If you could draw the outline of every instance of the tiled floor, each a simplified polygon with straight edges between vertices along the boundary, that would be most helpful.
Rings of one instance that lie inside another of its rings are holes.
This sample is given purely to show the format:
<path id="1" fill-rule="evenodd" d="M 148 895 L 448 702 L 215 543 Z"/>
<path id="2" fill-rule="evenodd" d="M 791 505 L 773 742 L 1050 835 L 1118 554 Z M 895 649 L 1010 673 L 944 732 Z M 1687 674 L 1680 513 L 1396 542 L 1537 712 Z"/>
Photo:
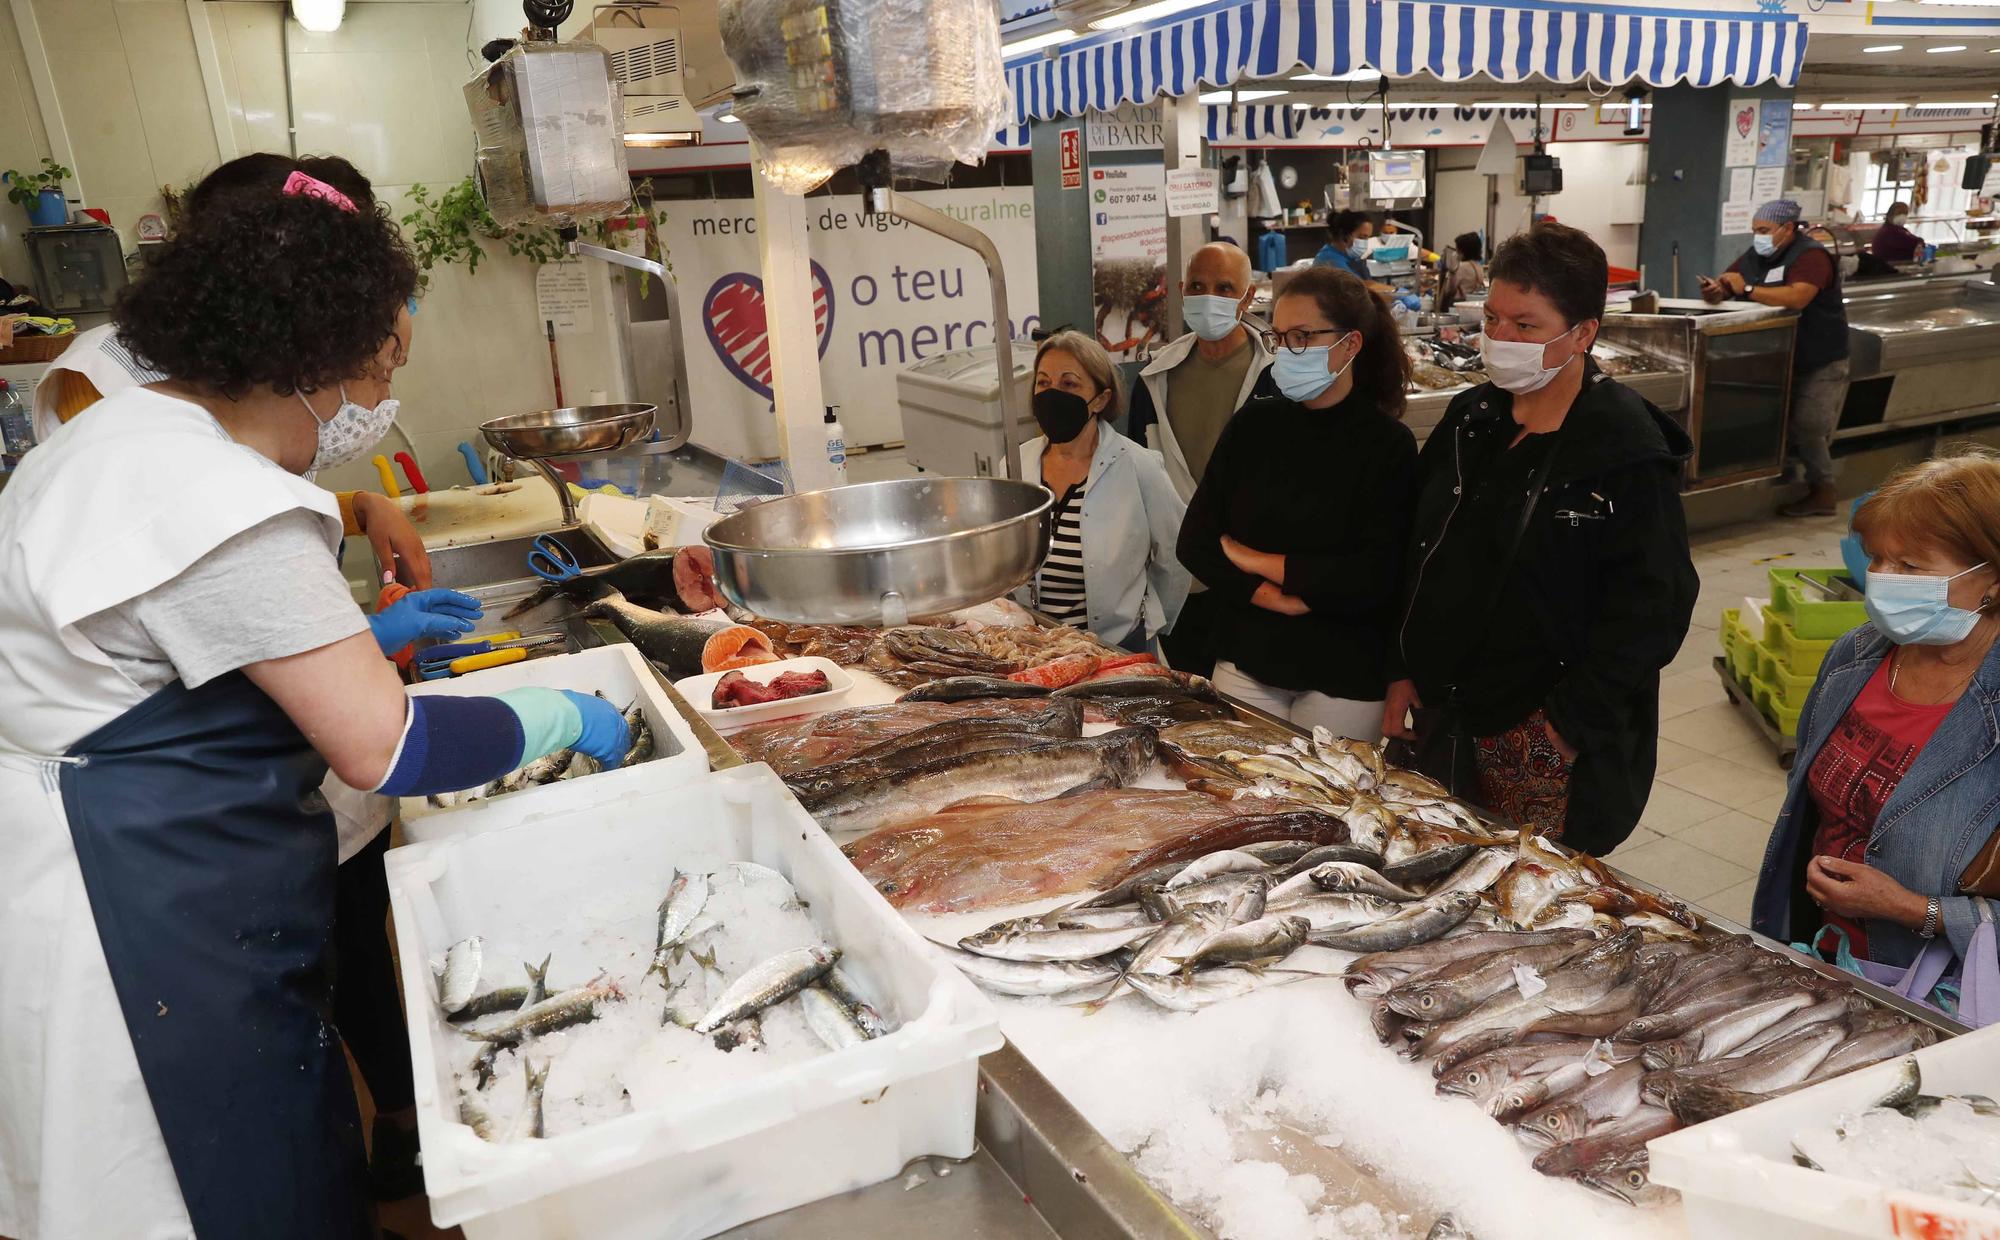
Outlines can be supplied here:
<path id="1" fill-rule="evenodd" d="M 1729 704 L 1710 663 L 1720 651 L 1718 632 L 1721 611 L 1769 594 L 1767 569 L 1773 566 L 1837 566 L 1844 519 L 1794 520 L 1775 518 L 1726 527 L 1694 537 L 1693 551 L 1702 586 L 1690 629 L 1681 651 L 1664 672 L 1661 689 L 1661 741 L 1654 789 L 1638 829 L 1608 860 L 1629 873 L 1741 923 L 1748 920 L 1755 875 L 1786 788 L 1786 778 L 1769 743 Z M 847 474 L 851 483 L 914 476 L 899 447 L 850 456 Z"/>
<path id="2" fill-rule="evenodd" d="M 1768 594 L 1767 569 L 1773 566 L 1824 566 L 1840 564 L 1838 544 L 1845 525 L 1841 519 L 1789 520 L 1774 518 L 1697 535 L 1693 550 L 1702 588 L 1688 638 L 1661 680 L 1661 750 L 1651 798 L 1635 834 L 1607 859 L 1619 868 L 1729 918 L 1747 923 L 1757 867 L 1786 788 L 1786 773 L 1778 766 L 1773 748 L 1730 705 L 1709 663 L 1720 650 L 1718 631 L 1721 610 Z"/>

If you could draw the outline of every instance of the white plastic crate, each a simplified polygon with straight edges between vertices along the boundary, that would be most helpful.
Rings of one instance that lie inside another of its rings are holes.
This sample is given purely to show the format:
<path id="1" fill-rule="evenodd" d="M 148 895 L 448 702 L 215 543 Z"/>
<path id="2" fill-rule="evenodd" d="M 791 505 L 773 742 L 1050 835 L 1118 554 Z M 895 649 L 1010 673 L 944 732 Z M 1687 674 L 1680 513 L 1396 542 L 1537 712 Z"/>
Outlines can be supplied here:
<path id="1" fill-rule="evenodd" d="M 497 797 L 443 810 L 422 797 L 404 797 L 400 803 L 405 835 L 412 843 L 510 826 L 527 818 L 591 805 L 634 792 L 647 792 L 695 779 L 709 771 L 706 752 L 680 711 L 662 691 L 658 680 L 634 647 L 619 643 L 568 654 L 549 656 L 411 686 L 411 694 L 489 695 L 520 687 L 533 686 L 601 693 L 621 710 L 636 699 L 652 730 L 656 756 L 647 762 L 587 776 L 519 790 Z"/>
<path id="2" fill-rule="evenodd" d="M 1792 1160 L 1792 1139 L 1798 1132 L 1862 1110 L 1888 1092 L 1899 1076 L 1902 1056 L 1650 1142 L 1651 1178 L 1682 1192 L 1688 1235 L 1695 1240 L 1822 1240 L 1829 1237 L 1860 1237 L 1905 1240 L 1934 1237 L 1980 1240 L 2000 1239 L 2000 1208 L 1975 1206 L 1943 1197 L 1854 1180 L 1798 1166 Z M 1924 1093 L 2000 1095 L 2000 1025 L 1948 1040 L 1917 1052 Z"/>
<path id="3" fill-rule="evenodd" d="M 978 1058 L 1003 1043 L 991 1002 L 930 949 L 831 843 L 768 767 L 759 765 L 720 772 L 687 784 L 492 832 L 408 846 L 388 853 L 387 866 L 415 1069 L 418 1121 L 433 1219 L 440 1226 L 461 1225 L 471 1240 L 587 1235 L 596 1240 L 697 1240 L 758 1217 L 892 1177 L 916 1156 L 966 1157 L 973 1152 Z M 452 943 L 477 933 L 577 963 L 589 958 L 581 944 L 594 923 L 651 915 L 682 856 L 754 861 L 785 874 L 843 955 L 841 966 L 898 1027 L 885 1037 L 802 1062 L 779 1065 L 756 1079 L 683 1095 L 676 1107 L 638 1112 L 544 1140 L 488 1144 L 458 1120 L 453 1067 L 463 1067 L 470 1042 L 439 1015 L 430 963 Z"/>

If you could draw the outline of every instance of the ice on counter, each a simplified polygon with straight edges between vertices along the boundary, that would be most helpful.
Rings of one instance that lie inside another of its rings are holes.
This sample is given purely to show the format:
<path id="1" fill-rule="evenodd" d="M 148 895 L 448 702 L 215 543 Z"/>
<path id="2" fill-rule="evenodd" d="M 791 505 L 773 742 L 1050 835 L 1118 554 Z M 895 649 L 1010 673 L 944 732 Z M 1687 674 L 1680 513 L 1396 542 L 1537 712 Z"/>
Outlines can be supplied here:
<path id="1" fill-rule="evenodd" d="M 1833 1126 L 1802 1131 L 1794 1137 L 1795 1150 L 1827 1172 L 1840 1177 L 1939 1196 L 1971 1204 L 1991 1207 L 2000 1201 L 2000 1113 L 1950 1096 L 1914 1116 L 1882 1107 L 1843 1117 Z"/>
<path id="2" fill-rule="evenodd" d="M 693 1023 L 741 976 L 782 953 L 833 942 L 786 879 L 774 870 L 752 863 L 689 855 L 678 862 L 681 872 L 704 877 L 709 891 L 692 928 L 663 970 L 653 969 L 659 923 L 656 909 L 593 928 L 576 959 L 555 958 L 548 973 L 551 996 L 595 980 L 613 983 L 622 997 L 597 1002 L 595 1019 L 531 1039 L 494 1057 L 491 1081 L 480 1088 L 476 1062 L 485 1045 L 470 1035 L 503 1026 L 517 1012 L 505 1011 L 456 1027 L 465 1035 L 456 1049 L 455 1083 L 497 1141 L 528 1135 L 529 1067 L 547 1072 L 542 1097 L 544 1136 L 553 1137 L 640 1110 L 669 1107 L 692 1090 L 712 1090 L 828 1053 L 829 1047 L 815 1034 L 796 995 L 763 1009 L 750 1028 L 728 1027 L 729 1037 L 699 1034 L 665 1017 L 669 1003 L 686 1023 Z M 538 943 L 510 941 L 501 932 L 484 935 L 482 991 L 521 983 L 524 969 L 506 977 L 496 961 L 539 960 L 549 952 Z"/>

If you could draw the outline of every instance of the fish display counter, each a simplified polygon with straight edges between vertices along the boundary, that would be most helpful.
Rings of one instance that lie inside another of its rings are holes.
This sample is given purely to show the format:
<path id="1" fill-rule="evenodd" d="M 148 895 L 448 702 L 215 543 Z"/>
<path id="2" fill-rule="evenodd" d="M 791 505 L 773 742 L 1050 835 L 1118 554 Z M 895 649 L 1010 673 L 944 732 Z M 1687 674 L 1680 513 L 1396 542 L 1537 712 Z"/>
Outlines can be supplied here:
<path id="1" fill-rule="evenodd" d="M 1844 300 L 1848 316 L 1850 386 L 1835 438 L 1861 438 L 1896 430 L 1989 420 L 2000 411 L 2000 289 L 1989 272 L 1979 272 L 1847 285 Z"/>

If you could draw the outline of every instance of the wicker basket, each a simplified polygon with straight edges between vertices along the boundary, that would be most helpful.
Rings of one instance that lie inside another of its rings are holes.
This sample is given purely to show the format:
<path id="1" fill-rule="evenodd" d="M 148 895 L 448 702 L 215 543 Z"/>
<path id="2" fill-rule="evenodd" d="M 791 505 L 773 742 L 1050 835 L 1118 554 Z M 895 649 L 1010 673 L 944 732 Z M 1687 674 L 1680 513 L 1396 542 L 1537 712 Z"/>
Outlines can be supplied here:
<path id="1" fill-rule="evenodd" d="M 60 335 L 18 336 L 10 347 L 0 348 L 0 365 L 9 365 L 52 361 L 68 348 L 76 338 L 75 332 Z"/>

